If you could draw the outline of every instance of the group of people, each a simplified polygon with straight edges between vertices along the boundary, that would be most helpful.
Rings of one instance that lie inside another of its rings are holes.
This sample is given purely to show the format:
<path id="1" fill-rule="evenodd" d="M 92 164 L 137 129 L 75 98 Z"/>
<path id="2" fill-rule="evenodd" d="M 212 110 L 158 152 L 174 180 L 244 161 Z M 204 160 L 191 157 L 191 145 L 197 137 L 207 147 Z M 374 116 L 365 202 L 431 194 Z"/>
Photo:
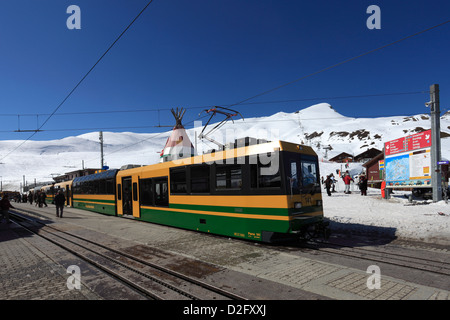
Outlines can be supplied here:
<path id="1" fill-rule="evenodd" d="M 322 177 L 322 182 L 325 186 L 328 196 L 331 196 L 331 192 L 335 192 L 335 183 L 337 182 L 335 178 L 333 173 L 329 174 L 324 181 Z M 354 179 L 352 178 L 347 170 L 342 176 L 343 182 L 344 180 L 345 188 L 344 192 L 345 194 L 349 194 L 351 193 L 350 188 L 351 182 L 354 182 Z M 367 179 L 365 175 L 361 174 L 359 177 L 358 185 L 363 196 L 367 196 Z"/>
<path id="2" fill-rule="evenodd" d="M 0 203 L 0 224 L 4 218 L 7 224 L 11 223 L 9 216 L 9 209 L 14 207 L 9 200 L 9 196 L 6 192 L 1 198 Z M 63 211 L 66 201 L 63 190 L 59 190 L 54 199 L 54 203 L 56 207 L 56 216 L 62 218 L 63 216 Z M 44 191 L 40 192 L 37 192 L 34 197 L 31 192 L 27 195 L 27 199 L 31 205 L 34 199 L 36 206 L 42 207 L 44 204 L 46 208 L 48 206 L 46 203 L 46 195 Z M 19 202 L 16 198 L 16 202 Z"/>
<path id="3" fill-rule="evenodd" d="M 34 193 L 34 194 L 30 191 L 27 197 L 28 200 L 30 204 L 32 204 L 34 199 L 35 205 L 36 206 L 42 207 L 43 206 L 48 207 L 47 203 L 46 202 L 47 195 L 46 194 L 44 191 L 38 191 Z"/>
<path id="4" fill-rule="evenodd" d="M 58 190 L 58 191 L 54 198 L 53 203 L 55 204 L 56 208 L 56 216 L 62 218 L 63 213 L 63 209 L 66 201 L 63 190 Z M 35 204 L 35 206 L 43 207 L 42 206 L 48 207 L 46 200 L 47 196 L 45 192 L 43 191 L 39 191 L 35 193 L 34 197 L 30 190 L 28 197 L 31 205 L 32 203 L 34 198 Z"/>

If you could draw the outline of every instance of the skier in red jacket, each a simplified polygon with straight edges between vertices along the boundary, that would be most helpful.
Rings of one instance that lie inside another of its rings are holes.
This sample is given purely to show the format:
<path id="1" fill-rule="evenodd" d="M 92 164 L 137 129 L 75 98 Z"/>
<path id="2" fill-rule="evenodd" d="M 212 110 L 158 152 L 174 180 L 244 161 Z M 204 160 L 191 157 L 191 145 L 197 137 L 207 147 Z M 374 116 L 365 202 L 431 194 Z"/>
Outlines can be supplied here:
<path id="1" fill-rule="evenodd" d="M 351 181 L 355 182 L 354 181 L 349 174 L 348 171 L 347 172 L 343 178 L 345 185 L 345 189 L 344 193 L 346 194 L 350 194 L 351 193 L 350 190 L 350 183 Z"/>

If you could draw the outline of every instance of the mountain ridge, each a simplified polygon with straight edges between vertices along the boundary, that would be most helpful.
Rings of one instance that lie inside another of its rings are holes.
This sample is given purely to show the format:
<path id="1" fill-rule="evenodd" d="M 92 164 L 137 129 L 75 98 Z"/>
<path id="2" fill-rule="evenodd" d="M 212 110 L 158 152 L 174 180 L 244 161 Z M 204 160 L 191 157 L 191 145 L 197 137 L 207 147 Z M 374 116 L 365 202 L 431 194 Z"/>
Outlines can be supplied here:
<path id="1" fill-rule="evenodd" d="M 341 152 L 346 152 L 355 156 L 371 148 L 383 149 L 384 142 L 430 129 L 430 116 L 426 114 L 372 118 L 355 118 L 343 116 L 328 103 L 320 103 L 291 113 L 279 112 L 267 117 L 249 118 L 227 122 L 213 138 L 224 144 L 246 136 L 272 140 L 282 140 L 311 146 L 318 154 L 321 159 L 329 159 Z M 27 185 L 42 181 L 51 181 L 52 176 L 80 169 L 84 166 L 94 168 L 100 167 L 100 149 L 97 131 L 75 136 L 71 136 L 56 140 L 44 141 L 27 141 L 24 145 L 5 158 L 1 164 L 3 189 L 18 190 L 25 176 Z M 146 165 L 158 162 L 160 153 L 172 130 L 160 133 L 103 132 L 105 161 L 110 168 L 118 168 L 129 163 Z M 442 158 L 450 159 L 450 111 L 441 116 L 441 142 Z M 0 141 L 0 155 L 6 155 L 22 140 Z M 189 137 L 194 144 L 202 127 L 186 128 Z M 204 152 L 214 146 L 211 142 L 198 142 L 197 153 Z M 210 124 L 211 128 L 216 124 Z"/>

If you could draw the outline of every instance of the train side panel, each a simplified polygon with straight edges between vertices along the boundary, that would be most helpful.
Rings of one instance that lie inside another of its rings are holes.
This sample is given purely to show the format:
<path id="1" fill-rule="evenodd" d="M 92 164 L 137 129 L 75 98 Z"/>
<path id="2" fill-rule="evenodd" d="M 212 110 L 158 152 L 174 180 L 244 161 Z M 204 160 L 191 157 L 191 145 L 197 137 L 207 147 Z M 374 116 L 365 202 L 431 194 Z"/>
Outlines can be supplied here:
<path id="1" fill-rule="evenodd" d="M 112 215 L 116 215 L 116 210 L 115 195 L 89 195 L 87 194 L 83 195 L 77 194 L 73 196 L 73 208 L 83 209 L 105 214 Z"/>

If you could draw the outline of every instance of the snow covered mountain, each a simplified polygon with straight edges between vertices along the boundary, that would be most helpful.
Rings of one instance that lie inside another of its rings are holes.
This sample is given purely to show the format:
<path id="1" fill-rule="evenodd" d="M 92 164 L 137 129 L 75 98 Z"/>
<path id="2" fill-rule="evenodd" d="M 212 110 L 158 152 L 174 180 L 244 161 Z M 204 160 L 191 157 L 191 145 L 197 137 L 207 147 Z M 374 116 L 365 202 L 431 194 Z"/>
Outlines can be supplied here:
<path id="1" fill-rule="evenodd" d="M 322 159 L 328 159 L 341 152 L 357 155 L 370 148 L 382 150 L 384 142 L 426 130 L 430 128 L 429 114 L 376 118 L 355 118 L 343 116 L 326 103 L 320 103 L 293 113 L 278 112 L 270 117 L 248 118 L 227 123 L 211 137 L 224 144 L 246 136 L 272 140 L 278 139 L 296 143 L 301 143 L 312 146 Z M 33 184 L 35 180 L 38 182 L 51 181 L 53 176 L 80 169 L 83 167 L 96 168 L 100 167 L 100 149 L 98 131 L 73 137 L 49 141 L 29 141 L 5 158 L 0 166 L 3 190 L 18 190 L 25 175 L 26 184 Z M 140 164 L 144 165 L 156 163 L 170 133 L 169 131 L 162 133 L 141 134 L 128 132 L 121 133 L 103 132 L 105 162 L 111 168 L 118 168 L 126 164 Z M 441 116 L 441 149 L 443 158 L 450 159 L 450 111 Z M 23 141 L 0 141 L 0 155 L 6 155 Z M 188 135 L 193 143 L 203 127 L 198 125 L 194 128 L 186 127 Z M 215 147 L 211 142 L 198 142 L 197 151 L 199 153 Z"/>

